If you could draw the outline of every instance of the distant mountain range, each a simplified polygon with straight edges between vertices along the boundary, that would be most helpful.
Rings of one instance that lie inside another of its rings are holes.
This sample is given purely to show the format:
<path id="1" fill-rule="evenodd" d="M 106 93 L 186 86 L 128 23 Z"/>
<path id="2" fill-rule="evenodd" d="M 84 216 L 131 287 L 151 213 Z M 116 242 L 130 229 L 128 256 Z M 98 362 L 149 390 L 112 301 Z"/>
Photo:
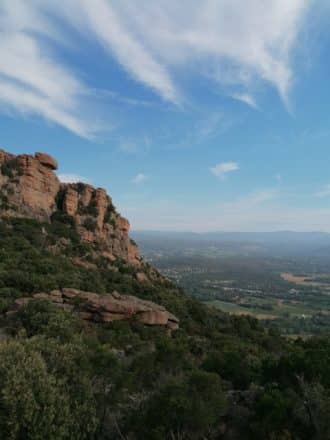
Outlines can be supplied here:
<path id="1" fill-rule="evenodd" d="M 206 240 L 235 241 L 242 241 L 265 242 L 284 240 L 306 241 L 325 240 L 330 240 L 330 233 L 318 231 L 303 232 L 289 231 L 252 232 L 229 232 L 219 231 L 199 233 L 195 232 L 157 231 L 158 230 L 135 230 L 131 233 L 136 236 L 145 237 L 168 238 L 175 239 Z"/>

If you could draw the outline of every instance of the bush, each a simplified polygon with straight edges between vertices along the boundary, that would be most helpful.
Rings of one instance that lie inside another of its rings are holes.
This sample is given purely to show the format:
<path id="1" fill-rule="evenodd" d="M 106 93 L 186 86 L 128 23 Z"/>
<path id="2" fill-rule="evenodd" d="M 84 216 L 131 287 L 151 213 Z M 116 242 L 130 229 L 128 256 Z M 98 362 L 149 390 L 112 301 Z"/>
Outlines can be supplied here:
<path id="1" fill-rule="evenodd" d="M 73 217 L 67 214 L 62 211 L 59 210 L 52 214 L 51 219 L 52 222 L 58 222 L 63 223 L 69 226 L 74 227 L 75 227 L 75 221 Z"/>
<path id="2" fill-rule="evenodd" d="M 29 337 L 39 334 L 45 334 L 49 337 L 60 339 L 62 341 L 67 340 L 71 340 L 74 333 L 74 329 L 78 326 L 74 316 L 64 311 L 60 310 L 51 302 L 45 299 L 36 299 L 31 301 L 20 310 L 19 317 Z"/>
<path id="3" fill-rule="evenodd" d="M 83 206 L 80 202 L 79 206 L 78 211 L 80 215 L 89 215 L 93 217 L 97 217 L 98 215 L 98 209 L 95 201 L 91 201 L 88 206 Z"/>
<path id="4" fill-rule="evenodd" d="M 23 174 L 22 173 L 17 159 L 15 158 L 5 162 L 1 165 L 1 173 L 6 176 L 10 178 L 13 178 L 15 174 L 15 172 L 19 175 Z"/>
<path id="5" fill-rule="evenodd" d="M 113 227 L 115 224 L 115 219 L 116 211 L 114 205 L 111 203 L 108 207 L 106 212 L 104 221 L 107 223 L 112 224 Z"/>
<path id="6" fill-rule="evenodd" d="M 87 230 L 93 232 L 95 231 L 97 227 L 97 223 L 96 220 L 90 217 L 88 217 L 84 220 L 83 225 Z"/>
<path id="7" fill-rule="evenodd" d="M 97 424 L 95 404 L 88 384 L 84 384 L 80 378 L 70 378 L 68 374 L 63 377 L 60 372 L 62 363 L 64 359 L 60 354 L 57 358 L 56 363 L 48 363 L 39 347 L 35 347 L 33 341 L 12 341 L 0 344 L 0 385 L 1 389 L 0 400 L 0 436 L 5 439 L 12 440 L 20 439 L 33 440 L 43 440 L 90 439 L 96 429 Z M 74 366 L 74 360 L 68 348 L 61 349 L 65 354 L 66 372 L 69 372 L 69 365 Z M 74 387 L 66 381 L 74 379 Z"/>
<path id="8" fill-rule="evenodd" d="M 217 432 L 225 406 L 225 400 L 220 380 L 217 375 L 198 371 L 193 371 L 185 377 L 180 377 L 172 380 L 164 386 L 152 397 L 138 409 L 137 413 L 133 418 L 133 425 L 130 431 L 134 432 L 137 438 L 152 439 L 161 438 L 165 439 L 178 438 L 185 438 L 193 440 L 203 438 L 203 433 L 210 432 Z"/>

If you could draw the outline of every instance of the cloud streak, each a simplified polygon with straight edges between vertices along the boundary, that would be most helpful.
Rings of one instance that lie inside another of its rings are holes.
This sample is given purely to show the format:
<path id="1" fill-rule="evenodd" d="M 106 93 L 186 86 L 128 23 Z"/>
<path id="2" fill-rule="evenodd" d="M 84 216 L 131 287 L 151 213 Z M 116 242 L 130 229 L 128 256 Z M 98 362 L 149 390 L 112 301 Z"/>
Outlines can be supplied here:
<path id="1" fill-rule="evenodd" d="M 227 174 L 231 172 L 239 170 L 239 165 L 235 162 L 221 162 L 223 163 L 219 163 L 213 167 L 210 168 L 211 173 L 222 180 L 224 180 Z"/>
<path id="2" fill-rule="evenodd" d="M 108 59 L 116 60 L 130 78 L 152 91 L 166 101 L 181 106 L 186 103 L 183 76 L 191 74 L 206 77 L 235 98 L 255 108 L 256 104 L 252 91 L 257 79 L 276 88 L 284 101 L 288 103 L 288 96 L 293 78 L 292 58 L 299 32 L 306 16 L 308 1 L 304 0 L 243 0 L 210 0 L 203 2 L 196 0 L 159 0 L 153 3 L 149 0 L 112 2 L 105 0 L 31 0 L 27 3 L 23 0 L 2 0 L 0 7 L 1 56 L 0 63 L 0 110 L 40 116 L 61 126 L 82 137 L 92 137 L 98 129 L 97 124 L 88 121 L 84 105 L 92 93 L 71 66 L 69 58 L 64 59 L 59 56 L 58 48 L 75 49 L 70 39 L 65 37 L 63 23 L 77 34 L 82 42 L 90 40 L 102 46 Z"/>
<path id="3" fill-rule="evenodd" d="M 146 182 L 149 178 L 148 176 L 142 173 L 139 173 L 133 178 L 132 182 L 137 185 L 141 184 Z"/>
<path id="4" fill-rule="evenodd" d="M 92 124 L 88 125 L 81 114 L 81 95 L 85 93 L 85 87 L 68 68 L 63 65 L 50 55 L 50 48 L 40 40 L 40 36 L 52 38 L 57 38 L 56 30 L 51 34 L 52 25 L 39 12 L 32 1 L 31 6 L 27 7 L 25 2 L 18 0 L 4 0 L 1 6 L 0 15 L 0 29 L 1 33 L 0 48 L 0 108 L 7 112 L 15 112 L 26 115 L 37 115 L 62 126 L 76 134 L 83 137 L 91 137 L 93 133 Z"/>
<path id="5" fill-rule="evenodd" d="M 302 26 L 308 3 L 304 0 L 270 0 L 266 3 L 262 0 L 210 0 L 206 2 L 195 0 L 184 0 L 178 3 L 173 0 L 160 0 L 152 4 L 147 0 L 141 0 L 138 4 L 127 0 L 122 0 L 113 6 L 117 18 L 121 20 L 122 29 L 139 41 L 152 58 L 160 63 L 173 75 L 182 67 L 196 69 L 200 74 L 207 65 L 210 75 L 218 82 L 224 85 L 238 88 L 237 93 L 244 97 L 254 81 L 258 79 L 272 84 L 286 102 L 293 77 L 291 59 L 299 31 Z M 131 68 L 136 69 L 133 58 Z M 149 80 L 144 76 L 145 82 Z"/>
<path id="6" fill-rule="evenodd" d="M 254 109 L 258 109 L 257 103 L 256 102 L 253 96 L 247 93 L 234 93 L 232 96 L 233 99 L 240 101 L 246 104 L 252 108 Z"/>

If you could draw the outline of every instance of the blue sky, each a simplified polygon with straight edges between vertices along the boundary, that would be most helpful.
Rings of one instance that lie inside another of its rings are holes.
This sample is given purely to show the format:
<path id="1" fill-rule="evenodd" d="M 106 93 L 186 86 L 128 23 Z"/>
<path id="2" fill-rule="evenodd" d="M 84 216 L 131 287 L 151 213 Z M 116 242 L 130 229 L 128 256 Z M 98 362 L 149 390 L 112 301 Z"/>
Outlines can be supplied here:
<path id="1" fill-rule="evenodd" d="M 0 147 L 15 153 L 45 151 L 55 156 L 60 162 L 59 174 L 63 180 L 82 179 L 107 189 L 121 212 L 129 218 L 134 229 L 258 231 L 279 230 L 330 230 L 330 35 L 329 31 L 330 9 L 328 2 L 321 0 L 195 0 L 121 1 L 101 0 L 2 0 L 0 6 Z"/>

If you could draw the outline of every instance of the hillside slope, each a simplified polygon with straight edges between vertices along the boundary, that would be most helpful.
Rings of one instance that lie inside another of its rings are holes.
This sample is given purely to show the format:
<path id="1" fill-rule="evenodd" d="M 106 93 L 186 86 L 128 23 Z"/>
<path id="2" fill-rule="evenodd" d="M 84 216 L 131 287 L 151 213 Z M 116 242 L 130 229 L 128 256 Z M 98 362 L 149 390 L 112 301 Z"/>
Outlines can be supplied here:
<path id="1" fill-rule="evenodd" d="M 57 165 L 55 160 L 44 154 L 14 156 L 1 151 L 0 286 L 0 438 L 20 440 L 71 439 L 189 440 L 218 439 L 329 439 L 330 381 L 330 344 L 328 338 L 292 341 L 285 340 L 275 333 L 266 332 L 256 320 L 246 317 L 234 317 L 206 307 L 165 279 L 139 257 L 138 250 L 128 237 L 128 222 L 119 216 L 106 192 L 83 184 L 61 185 L 54 172 Z M 175 329 L 156 321 L 140 319 L 132 309 L 132 303 L 125 303 L 125 319 L 100 319 L 106 304 L 111 304 L 109 314 L 122 313 L 123 302 L 131 298 L 138 308 L 149 306 L 151 301 L 159 311 L 174 315 L 180 320 L 180 327 Z M 91 313 L 91 319 L 86 319 L 85 313 Z"/>

